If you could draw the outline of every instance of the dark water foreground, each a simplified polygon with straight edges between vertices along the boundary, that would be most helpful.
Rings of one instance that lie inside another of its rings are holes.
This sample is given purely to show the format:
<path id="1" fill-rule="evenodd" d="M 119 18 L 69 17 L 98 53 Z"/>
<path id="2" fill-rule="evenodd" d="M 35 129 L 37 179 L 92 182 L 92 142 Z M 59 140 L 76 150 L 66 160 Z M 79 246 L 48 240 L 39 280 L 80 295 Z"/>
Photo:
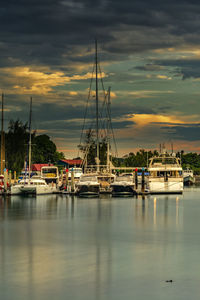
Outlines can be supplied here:
<path id="1" fill-rule="evenodd" d="M 200 299 L 200 188 L 191 188 L 185 190 L 183 195 L 159 196 L 149 196 L 144 199 L 140 198 L 116 198 L 104 197 L 100 199 L 81 199 L 55 195 L 25 198 L 13 197 L 6 200 L 0 199 L 0 299 L 10 300 L 27 299 L 70 299 L 84 300 L 103 299 L 115 300 L 144 299 L 152 300 L 173 299 Z M 173 283 L 165 281 L 173 279 Z"/>

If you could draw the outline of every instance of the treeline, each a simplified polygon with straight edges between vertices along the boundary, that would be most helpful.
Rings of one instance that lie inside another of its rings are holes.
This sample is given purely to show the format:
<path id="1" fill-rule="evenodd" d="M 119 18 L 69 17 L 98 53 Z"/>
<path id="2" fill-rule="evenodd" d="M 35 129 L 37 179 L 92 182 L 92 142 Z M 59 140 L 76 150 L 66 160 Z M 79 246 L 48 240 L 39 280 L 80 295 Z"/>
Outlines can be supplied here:
<path id="1" fill-rule="evenodd" d="M 27 123 L 23 124 L 23 122 L 19 120 L 10 120 L 8 128 L 8 132 L 5 133 L 5 158 L 6 168 L 12 171 L 16 171 L 18 173 L 23 169 L 25 161 L 28 161 L 28 152 L 29 136 L 28 125 Z M 44 134 L 36 136 L 36 132 L 31 133 L 32 145 L 32 154 L 31 163 L 56 163 L 60 159 L 64 159 L 64 154 L 57 151 L 55 143 L 51 140 L 49 136 Z"/>
<path id="2" fill-rule="evenodd" d="M 154 150 L 155 151 L 146 151 L 142 149 L 135 153 L 132 152 L 126 155 L 121 158 L 117 158 L 113 157 L 112 160 L 113 164 L 117 167 L 147 167 L 149 159 L 153 156 L 157 156 L 159 155 L 158 151 Z M 176 152 L 176 156 L 180 158 L 183 169 L 190 168 L 194 171 L 194 174 L 200 174 L 200 154 L 194 153 L 184 153 L 184 151 Z"/>
<path id="3" fill-rule="evenodd" d="M 184 153 L 184 151 L 182 151 L 178 154 L 180 155 L 183 168 L 184 169 L 186 169 L 188 167 L 192 169 L 196 175 L 200 175 L 200 154 L 194 153 Z"/>
<path id="4" fill-rule="evenodd" d="M 132 152 L 127 155 L 126 155 L 121 158 L 112 158 L 112 163 L 117 167 L 147 167 L 149 159 L 153 156 L 158 156 L 159 154 L 156 150 L 154 151 L 145 151 L 144 149 L 140 149 L 138 152 L 134 153 Z"/>

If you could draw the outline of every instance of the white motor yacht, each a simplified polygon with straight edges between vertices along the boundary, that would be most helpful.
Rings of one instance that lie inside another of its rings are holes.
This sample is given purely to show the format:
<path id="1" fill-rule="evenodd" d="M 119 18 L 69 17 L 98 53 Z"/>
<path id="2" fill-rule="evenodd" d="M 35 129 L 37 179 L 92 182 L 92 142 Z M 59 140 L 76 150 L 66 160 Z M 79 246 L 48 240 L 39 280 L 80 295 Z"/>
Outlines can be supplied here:
<path id="1" fill-rule="evenodd" d="M 151 194 L 174 193 L 182 193 L 183 191 L 183 172 L 182 167 L 180 161 L 180 159 L 172 155 L 162 154 L 160 156 L 151 158 L 148 170 L 149 172 L 149 190 Z"/>

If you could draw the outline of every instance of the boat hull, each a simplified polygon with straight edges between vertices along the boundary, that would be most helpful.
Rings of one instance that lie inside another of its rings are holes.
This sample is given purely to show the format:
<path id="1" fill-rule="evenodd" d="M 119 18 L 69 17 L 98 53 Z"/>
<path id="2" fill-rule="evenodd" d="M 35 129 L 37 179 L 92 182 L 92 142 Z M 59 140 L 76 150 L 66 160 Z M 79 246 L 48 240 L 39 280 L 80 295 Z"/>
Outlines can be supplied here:
<path id="1" fill-rule="evenodd" d="M 131 196 L 136 195 L 136 192 L 132 186 L 126 185 L 128 186 L 120 185 L 112 185 L 112 196 Z"/>
<path id="2" fill-rule="evenodd" d="M 99 185 L 82 185 L 77 187 L 77 195 L 81 197 L 98 197 L 100 193 L 100 189 Z"/>
<path id="3" fill-rule="evenodd" d="M 149 190 L 151 194 L 182 194 L 183 192 L 183 181 L 169 181 L 165 182 L 153 181 L 149 181 Z"/>
<path id="4" fill-rule="evenodd" d="M 184 185 L 188 186 L 193 185 L 195 181 L 194 178 L 195 177 L 193 177 L 189 175 L 189 176 L 184 177 Z"/>
<path id="5" fill-rule="evenodd" d="M 11 195 L 34 195 L 51 194 L 56 193 L 56 188 L 47 186 L 46 187 L 32 186 L 26 185 L 22 186 L 16 185 L 17 186 L 12 186 L 10 192 Z"/>

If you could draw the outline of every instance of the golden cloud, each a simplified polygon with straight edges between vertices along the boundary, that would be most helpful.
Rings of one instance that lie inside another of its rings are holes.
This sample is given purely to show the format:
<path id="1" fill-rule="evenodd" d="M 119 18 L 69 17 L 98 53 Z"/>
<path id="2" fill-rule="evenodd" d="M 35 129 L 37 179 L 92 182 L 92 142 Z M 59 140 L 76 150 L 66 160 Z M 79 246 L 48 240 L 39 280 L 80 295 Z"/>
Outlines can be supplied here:
<path id="1" fill-rule="evenodd" d="M 129 95 L 135 98 L 148 98 L 155 97 L 155 95 L 164 94 L 170 94 L 175 92 L 169 90 L 165 91 L 151 90 L 139 90 L 137 91 L 133 91 L 126 93 Z"/>
<path id="2" fill-rule="evenodd" d="M 79 94 L 75 91 L 70 91 L 69 94 L 71 96 L 75 96 Z"/>
<path id="3" fill-rule="evenodd" d="M 172 78 L 165 75 L 157 75 L 156 78 L 160 79 L 164 79 L 171 80 Z"/>
<path id="4" fill-rule="evenodd" d="M 2 69 L 3 72 L 8 74 L 13 77 L 17 79 L 14 81 L 19 83 L 13 86 L 17 93 L 22 94 L 26 93 L 29 94 L 47 94 L 52 91 L 55 87 L 59 86 L 63 86 L 68 83 L 73 81 L 86 80 L 92 78 L 93 74 L 91 72 L 81 75 L 65 76 L 64 72 L 55 72 L 53 73 L 33 70 L 29 67 L 17 67 L 13 68 L 6 68 Z M 103 71 L 100 77 L 100 74 L 99 77 L 103 78 L 107 76 Z M 69 92 L 72 93 L 75 95 L 75 92 Z"/>
<path id="5" fill-rule="evenodd" d="M 135 114 L 129 117 L 131 118 L 129 120 L 135 121 L 133 122 L 136 123 L 136 126 L 141 127 L 143 127 L 149 125 L 153 123 L 153 124 L 158 123 L 167 123 L 169 127 L 171 122 L 173 125 L 174 123 L 185 124 L 185 122 L 182 118 L 178 118 L 174 116 L 161 115 L 151 114 Z"/>

